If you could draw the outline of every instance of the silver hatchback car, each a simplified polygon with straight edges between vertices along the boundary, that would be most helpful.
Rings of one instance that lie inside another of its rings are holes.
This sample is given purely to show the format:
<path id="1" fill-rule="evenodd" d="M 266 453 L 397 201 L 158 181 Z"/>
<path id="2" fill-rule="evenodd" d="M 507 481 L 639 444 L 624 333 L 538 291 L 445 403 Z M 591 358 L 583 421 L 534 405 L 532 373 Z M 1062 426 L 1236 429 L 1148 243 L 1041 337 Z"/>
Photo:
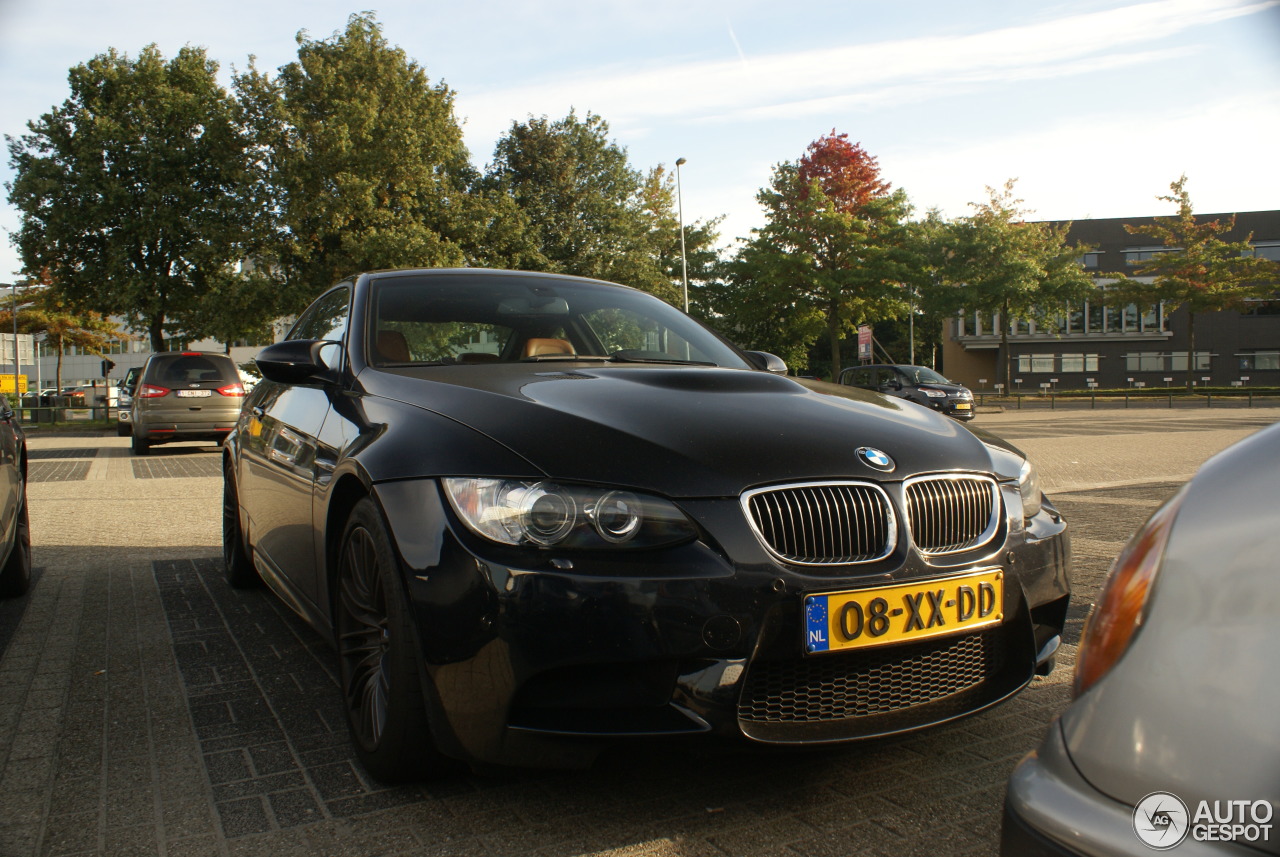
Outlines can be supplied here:
<path id="1" fill-rule="evenodd" d="M 130 418 L 133 453 L 146 456 L 153 445 L 175 441 L 208 440 L 220 443 L 235 426 L 246 393 L 235 363 L 225 354 L 206 352 L 163 352 L 154 354 L 147 360 L 134 391 Z"/>
<path id="2" fill-rule="evenodd" d="M 1012 775 L 1007 792 L 1001 853 L 1007 857 L 1141 855 L 1167 850 L 1176 855 L 1280 855 L 1280 565 L 1280 427 L 1277 423 L 1215 456 L 1135 534 L 1114 564 L 1083 635 L 1077 658 L 1074 702 L 1053 724 L 1038 751 L 1025 758 Z"/>

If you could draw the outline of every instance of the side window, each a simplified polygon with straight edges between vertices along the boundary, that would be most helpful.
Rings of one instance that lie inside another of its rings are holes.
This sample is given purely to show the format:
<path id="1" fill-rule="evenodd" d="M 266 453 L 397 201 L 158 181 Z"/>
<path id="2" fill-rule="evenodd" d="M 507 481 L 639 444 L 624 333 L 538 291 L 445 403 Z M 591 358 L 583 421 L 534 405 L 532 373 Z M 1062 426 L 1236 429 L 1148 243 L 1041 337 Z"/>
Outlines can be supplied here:
<path id="1" fill-rule="evenodd" d="M 349 318 L 350 287 L 343 286 L 334 289 L 317 300 L 304 312 L 288 335 L 290 340 L 322 340 L 339 343 L 344 340 Z M 336 344 L 327 346 L 320 352 L 321 359 L 332 368 L 340 368 L 344 347 Z"/>
<path id="2" fill-rule="evenodd" d="M 326 294 L 310 306 L 299 319 L 289 334 L 287 339 L 298 340 L 320 340 L 341 341 L 345 334 L 349 316 L 350 288 L 340 287 Z"/>

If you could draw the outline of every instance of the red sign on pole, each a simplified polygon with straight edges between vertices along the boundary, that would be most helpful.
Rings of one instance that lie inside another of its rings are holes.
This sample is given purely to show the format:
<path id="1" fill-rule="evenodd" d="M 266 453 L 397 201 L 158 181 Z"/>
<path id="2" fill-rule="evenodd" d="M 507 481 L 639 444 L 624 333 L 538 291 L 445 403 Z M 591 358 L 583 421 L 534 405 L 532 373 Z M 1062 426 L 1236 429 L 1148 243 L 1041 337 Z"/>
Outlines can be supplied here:
<path id="1" fill-rule="evenodd" d="M 860 325 L 858 328 L 858 356 L 860 360 L 868 362 L 872 360 L 872 329 L 870 325 Z"/>

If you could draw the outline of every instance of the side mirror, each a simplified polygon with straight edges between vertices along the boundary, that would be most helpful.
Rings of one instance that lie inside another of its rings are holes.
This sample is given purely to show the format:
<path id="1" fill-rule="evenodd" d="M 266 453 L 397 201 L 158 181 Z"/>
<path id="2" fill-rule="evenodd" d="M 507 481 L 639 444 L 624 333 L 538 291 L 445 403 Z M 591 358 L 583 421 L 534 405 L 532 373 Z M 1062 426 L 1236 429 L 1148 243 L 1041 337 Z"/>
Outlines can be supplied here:
<path id="1" fill-rule="evenodd" d="M 786 375 L 788 371 L 786 363 L 779 357 L 771 353 L 759 351 L 746 351 L 745 354 L 751 364 L 757 369 L 775 374 Z"/>
<path id="2" fill-rule="evenodd" d="M 335 344 L 324 340 L 290 340 L 263 347 L 254 361 L 265 379 L 287 384 L 300 383 L 312 379 L 319 381 L 333 380 L 331 371 L 319 354 L 326 345 Z"/>

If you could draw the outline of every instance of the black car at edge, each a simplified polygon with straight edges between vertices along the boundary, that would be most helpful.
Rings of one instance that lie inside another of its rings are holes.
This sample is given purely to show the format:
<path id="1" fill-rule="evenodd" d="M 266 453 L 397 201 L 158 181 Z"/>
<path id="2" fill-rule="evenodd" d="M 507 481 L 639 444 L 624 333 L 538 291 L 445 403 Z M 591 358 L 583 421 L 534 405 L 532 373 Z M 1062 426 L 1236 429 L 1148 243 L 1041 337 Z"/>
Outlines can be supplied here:
<path id="1" fill-rule="evenodd" d="M 936 371 L 927 367 L 904 364 L 874 364 L 846 368 L 840 374 L 839 383 L 876 391 L 920 404 L 964 421 L 972 420 L 975 414 L 973 393 L 966 387 L 950 380 Z"/>
<path id="2" fill-rule="evenodd" d="M 224 458 L 224 555 L 231 584 L 266 585 L 336 645 L 351 736 L 365 768 L 384 781 L 422 776 L 448 757 L 467 761 L 547 766 L 586 764 L 608 740 L 708 734 L 773 745 L 826 744 L 915 730 L 976 712 L 1008 698 L 1052 666 L 1069 598 L 1067 525 L 1045 497 L 1031 463 L 1010 446 L 929 410 L 854 388 L 789 378 L 776 356 L 739 350 L 665 303 L 627 287 L 559 275 L 464 269 L 377 272 L 342 282 L 313 302 L 284 341 L 264 349 L 256 361 L 265 379 L 249 394 Z"/>

